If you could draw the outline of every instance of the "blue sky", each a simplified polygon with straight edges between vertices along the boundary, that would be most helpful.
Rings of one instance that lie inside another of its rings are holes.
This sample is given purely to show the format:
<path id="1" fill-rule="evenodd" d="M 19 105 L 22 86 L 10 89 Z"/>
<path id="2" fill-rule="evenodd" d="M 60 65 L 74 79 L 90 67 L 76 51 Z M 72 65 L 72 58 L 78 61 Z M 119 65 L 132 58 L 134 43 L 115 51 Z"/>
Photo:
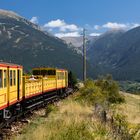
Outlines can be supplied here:
<path id="1" fill-rule="evenodd" d="M 115 29 L 124 29 L 126 30 L 139 26 L 140 22 L 140 0 L 0 0 L 0 8 L 2 9 L 11 10 L 28 19 L 35 23 L 40 25 L 43 29 L 48 31 L 60 37 L 63 36 L 78 36 L 80 33 L 82 28 L 84 27 L 88 29 L 88 33 L 93 35 L 97 35 L 105 31 Z"/>

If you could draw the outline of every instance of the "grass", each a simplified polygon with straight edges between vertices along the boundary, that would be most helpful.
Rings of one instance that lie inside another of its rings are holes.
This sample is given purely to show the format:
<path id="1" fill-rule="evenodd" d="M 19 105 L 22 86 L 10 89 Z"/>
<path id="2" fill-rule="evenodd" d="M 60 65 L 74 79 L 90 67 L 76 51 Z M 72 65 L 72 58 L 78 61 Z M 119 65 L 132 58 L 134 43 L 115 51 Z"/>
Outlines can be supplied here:
<path id="1" fill-rule="evenodd" d="M 76 100 L 78 93 L 69 98 L 64 100 L 55 106 L 50 106 L 42 113 L 33 119 L 20 133 L 12 138 L 12 140 L 113 140 L 110 128 L 106 125 L 103 124 L 94 116 L 93 111 L 93 106 L 89 104 L 86 102 L 82 103 L 77 100 Z M 125 99 L 125 103 L 119 104 L 117 104 L 116 112 L 120 114 L 125 115 L 127 120 L 130 124 L 139 125 L 140 121 L 139 115 L 140 113 L 140 96 L 138 95 L 126 94 L 120 93 L 124 95 Z"/>
<path id="2" fill-rule="evenodd" d="M 122 94 L 124 95 L 125 99 L 125 103 L 118 105 L 117 111 L 122 114 L 126 116 L 127 121 L 132 124 L 140 124 L 140 95 L 135 95 L 127 93 Z"/>
<path id="3" fill-rule="evenodd" d="M 108 132 L 105 126 L 104 126 L 99 122 L 95 119 L 93 119 L 93 112 L 92 107 L 85 104 L 83 105 L 75 101 L 71 98 L 69 98 L 59 103 L 59 105 L 55 108 L 57 108 L 46 116 L 37 116 L 39 117 L 33 119 L 33 121 L 29 124 L 22 130 L 20 135 L 15 136 L 12 140 L 61 140 L 107 140 L 111 140 L 111 137 Z"/>

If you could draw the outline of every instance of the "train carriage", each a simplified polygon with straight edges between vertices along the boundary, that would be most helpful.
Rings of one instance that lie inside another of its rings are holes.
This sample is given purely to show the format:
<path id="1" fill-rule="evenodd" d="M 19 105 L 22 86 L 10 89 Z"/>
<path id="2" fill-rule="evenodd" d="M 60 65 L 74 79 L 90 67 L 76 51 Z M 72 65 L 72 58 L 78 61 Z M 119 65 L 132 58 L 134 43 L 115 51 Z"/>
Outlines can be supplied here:
<path id="1" fill-rule="evenodd" d="M 39 103 L 45 102 L 56 97 L 63 97 L 65 91 L 68 86 L 68 71 L 63 69 L 51 68 L 34 68 L 32 72 L 34 74 L 30 76 L 23 76 L 23 67 L 19 65 L 7 63 L 2 63 L 1 61 L 0 66 L 0 120 L 7 119 L 11 117 L 12 116 L 17 114 L 23 110 L 28 109 Z"/>
<path id="2" fill-rule="evenodd" d="M 52 68 L 48 68 L 44 67 L 45 68 L 34 68 L 32 72 L 34 76 L 35 75 L 42 75 L 43 77 L 43 92 L 47 92 L 51 91 L 64 89 L 68 87 L 68 71 L 63 69 Z"/>
<path id="3" fill-rule="evenodd" d="M 9 107 L 16 104 L 17 103 L 21 101 L 19 100 L 22 100 L 23 93 L 22 92 L 22 66 L 14 64 L 6 63 L 2 63 L 1 61 L 0 66 L 0 117 L 2 113 L 3 115 L 3 111 Z"/>

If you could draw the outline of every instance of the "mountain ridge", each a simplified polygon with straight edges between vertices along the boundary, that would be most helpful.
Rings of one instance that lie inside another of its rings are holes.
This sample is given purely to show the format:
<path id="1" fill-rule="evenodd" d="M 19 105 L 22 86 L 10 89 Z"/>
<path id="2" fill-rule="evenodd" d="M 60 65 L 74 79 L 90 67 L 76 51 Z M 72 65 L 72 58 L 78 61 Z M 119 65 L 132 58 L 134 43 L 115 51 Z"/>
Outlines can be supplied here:
<path id="1" fill-rule="evenodd" d="M 57 67 L 61 68 L 65 68 L 72 71 L 80 78 L 82 77 L 82 56 L 78 54 L 77 53 L 77 52 L 68 47 L 68 46 L 64 41 L 45 32 L 39 29 L 39 26 L 32 23 L 24 18 L 20 17 L 19 17 L 18 21 L 17 18 L 14 18 L 8 15 L 6 15 L 8 13 L 9 15 L 9 11 L 7 13 L 1 16 L 1 13 L 0 16 L 0 60 L 6 62 L 10 62 L 20 64 L 24 66 L 26 71 L 30 71 L 32 67 L 44 66 Z M 91 71 L 91 67 L 92 66 L 88 65 L 89 69 L 89 71 Z"/>
<path id="2" fill-rule="evenodd" d="M 115 79 L 120 80 L 140 80 L 140 65 L 139 61 L 140 57 L 140 27 L 135 27 L 137 28 L 134 28 L 125 32 L 109 32 L 100 37 L 97 41 L 94 42 L 88 51 L 89 59 L 94 68 L 96 68 L 95 73 L 97 72 L 96 76 L 97 75 L 101 75 L 104 74 L 111 73 Z"/>

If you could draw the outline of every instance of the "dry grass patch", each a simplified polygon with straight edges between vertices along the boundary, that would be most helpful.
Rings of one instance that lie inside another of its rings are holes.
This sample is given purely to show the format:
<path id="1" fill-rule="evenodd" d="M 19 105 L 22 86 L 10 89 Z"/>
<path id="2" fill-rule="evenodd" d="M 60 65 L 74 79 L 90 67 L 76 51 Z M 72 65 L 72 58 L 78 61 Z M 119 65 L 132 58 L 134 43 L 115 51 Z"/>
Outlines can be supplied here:
<path id="1" fill-rule="evenodd" d="M 99 122 L 93 119 L 93 114 L 92 107 L 89 106 L 85 104 L 86 105 L 80 105 L 82 104 L 78 103 L 70 98 L 69 99 L 62 101 L 64 102 L 59 103 L 56 110 L 51 112 L 47 117 L 39 117 L 37 118 L 31 123 L 21 132 L 22 134 L 15 137 L 13 138 L 16 140 L 95 140 L 111 140 L 111 138 L 108 133 L 105 127 Z"/>
<path id="2" fill-rule="evenodd" d="M 125 103 L 124 103 L 120 105 L 118 105 L 117 111 L 122 114 L 125 115 L 128 122 L 134 124 L 140 124 L 140 95 L 135 95 L 126 93 L 124 94 L 123 94 L 125 98 Z"/>

